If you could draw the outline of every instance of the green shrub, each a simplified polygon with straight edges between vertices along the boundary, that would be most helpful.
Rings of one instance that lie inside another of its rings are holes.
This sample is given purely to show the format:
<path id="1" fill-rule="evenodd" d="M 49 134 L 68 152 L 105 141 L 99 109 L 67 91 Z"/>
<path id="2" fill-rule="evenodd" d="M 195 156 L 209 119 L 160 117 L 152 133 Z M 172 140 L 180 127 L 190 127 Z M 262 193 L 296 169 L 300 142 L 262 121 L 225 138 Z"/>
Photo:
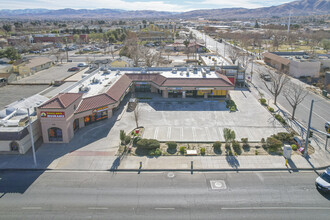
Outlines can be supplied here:
<path id="1" fill-rule="evenodd" d="M 138 137 L 134 137 L 133 140 L 133 145 L 136 145 L 139 140 L 141 140 L 141 138 L 137 136 Z"/>
<path id="2" fill-rule="evenodd" d="M 185 153 L 186 149 L 186 147 L 182 146 L 180 148 L 180 153 L 183 154 Z"/>
<path id="3" fill-rule="evenodd" d="M 129 144 L 131 140 L 131 137 L 130 136 L 126 136 L 125 139 L 125 145 Z"/>
<path id="4" fill-rule="evenodd" d="M 268 110 L 273 113 L 274 112 L 274 108 L 270 107 L 268 107 Z"/>
<path id="5" fill-rule="evenodd" d="M 281 115 L 277 114 L 276 113 L 275 117 L 277 120 L 283 124 L 286 124 L 285 120 L 283 119 Z"/>
<path id="6" fill-rule="evenodd" d="M 248 138 L 241 138 L 241 140 L 244 146 L 248 145 Z"/>
<path id="7" fill-rule="evenodd" d="M 293 139 L 294 134 L 292 133 L 283 132 L 279 132 L 279 133 L 272 135 L 272 137 L 279 140 L 283 142 L 283 141 L 286 142 L 291 142 Z"/>
<path id="8" fill-rule="evenodd" d="M 256 150 L 255 153 L 255 155 L 258 155 L 258 150 Z"/>
<path id="9" fill-rule="evenodd" d="M 168 142 L 166 143 L 168 147 L 168 148 L 173 149 L 177 147 L 177 143 L 173 142 Z"/>
<path id="10" fill-rule="evenodd" d="M 232 146 L 235 153 L 240 154 L 241 154 L 242 151 L 241 150 L 240 143 L 239 145 L 238 141 L 232 141 Z"/>
<path id="11" fill-rule="evenodd" d="M 142 148 L 148 149 L 152 149 L 159 148 L 160 146 L 160 145 L 159 141 L 158 141 L 154 139 L 142 139 L 137 142 L 137 147 Z"/>
<path id="12" fill-rule="evenodd" d="M 265 144 L 263 143 L 265 143 L 265 139 L 263 137 L 261 140 L 261 143 Z"/>
<path id="13" fill-rule="evenodd" d="M 231 150 L 229 150 L 228 153 L 229 156 L 233 156 L 233 154 Z"/>
<path id="14" fill-rule="evenodd" d="M 206 151 L 204 147 L 203 147 L 200 149 L 201 155 L 205 155 L 205 151 Z"/>
<path id="15" fill-rule="evenodd" d="M 233 109 L 233 111 L 236 111 L 237 109 L 237 107 L 234 101 L 232 100 L 226 100 L 226 108 L 229 108 L 231 112 L 232 110 Z M 233 108 L 231 107 L 235 107 Z"/>
<path id="16" fill-rule="evenodd" d="M 157 157 L 162 155 L 162 153 L 160 149 L 158 148 L 150 150 L 148 154 L 150 155 L 148 156 L 156 156 Z"/>
<path id="17" fill-rule="evenodd" d="M 297 151 L 298 149 L 297 145 L 293 144 L 291 146 L 292 150 Z"/>
<path id="18" fill-rule="evenodd" d="M 213 146 L 214 149 L 220 149 L 221 147 L 221 143 L 222 142 L 218 141 L 214 143 Z"/>
<path id="19" fill-rule="evenodd" d="M 279 150 L 279 147 L 280 149 L 282 145 L 282 141 L 279 140 L 272 137 L 268 137 L 266 141 L 266 145 L 271 151 L 275 151 Z"/>
<path id="20" fill-rule="evenodd" d="M 266 106 L 267 104 L 266 103 L 266 99 L 262 98 L 261 97 L 260 102 L 261 104 Z"/>
<path id="21" fill-rule="evenodd" d="M 235 112 L 236 110 L 236 106 L 231 106 L 230 108 L 230 112 Z"/>

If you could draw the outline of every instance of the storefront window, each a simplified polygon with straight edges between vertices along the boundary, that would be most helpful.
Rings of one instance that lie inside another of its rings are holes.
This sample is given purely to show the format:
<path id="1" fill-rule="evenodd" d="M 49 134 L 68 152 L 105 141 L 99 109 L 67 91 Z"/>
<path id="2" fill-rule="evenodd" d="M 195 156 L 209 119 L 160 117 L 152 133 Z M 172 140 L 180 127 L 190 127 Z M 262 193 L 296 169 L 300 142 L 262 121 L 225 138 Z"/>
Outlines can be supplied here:
<path id="1" fill-rule="evenodd" d="M 62 130 L 62 129 L 55 127 L 51 127 L 53 128 L 49 128 L 48 131 L 49 141 L 63 141 Z"/>
<path id="2" fill-rule="evenodd" d="M 106 119 L 108 118 L 108 112 L 109 111 L 106 110 L 102 111 L 96 112 L 91 115 L 84 117 L 85 126 L 86 126 L 94 122 Z"/>

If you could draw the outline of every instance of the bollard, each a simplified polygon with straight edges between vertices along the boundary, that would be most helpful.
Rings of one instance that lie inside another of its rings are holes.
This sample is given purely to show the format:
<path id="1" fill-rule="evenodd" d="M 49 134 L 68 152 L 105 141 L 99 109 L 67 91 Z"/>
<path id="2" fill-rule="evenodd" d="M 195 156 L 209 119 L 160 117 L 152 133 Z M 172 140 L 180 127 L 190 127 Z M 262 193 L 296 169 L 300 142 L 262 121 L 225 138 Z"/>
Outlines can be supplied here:
<path id="1" fill-rule="evenodd" d="M 191 174 L 193 174 L 193 161 L 191 161 Z"/>
<path id="2" fill-rule="evenodd" d="M 142 167 L 142 161 L 140 161 L 140 165 L 139 169 L 143 168 Z"/>
<path id="3" fill-rule="evenodd" d="M 287 158 L 285 161 L 285 166 L 287 166 L 288 160 Z"/>

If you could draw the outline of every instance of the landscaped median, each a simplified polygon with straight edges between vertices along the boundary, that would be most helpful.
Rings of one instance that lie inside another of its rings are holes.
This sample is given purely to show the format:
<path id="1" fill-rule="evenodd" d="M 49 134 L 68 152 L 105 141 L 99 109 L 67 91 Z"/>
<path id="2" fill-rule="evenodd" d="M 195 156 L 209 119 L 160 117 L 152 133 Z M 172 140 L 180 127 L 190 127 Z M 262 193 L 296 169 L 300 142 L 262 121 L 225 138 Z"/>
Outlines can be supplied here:
<path id="1" fill-rule="evenodd" d="M 265 155 L 282 155 L 283 149 L 283 145 L 286 144 L 291 145 L 293 150 L 293 155 L 301 155 L 293 141 L 294 133 L 281 132 L 273 135 L 265 139 L 263 138 L 258 142 L 249 142 L 248 138 L 243 138 L 239 141 L 235 139 L 235 133 L 231 129 L 225 128 L 224 131 L 224 136 L 225 142 L 219 142 L 221 141 L 204 143 L 188 142 L 160 142 L 154 139 L 145 139 L 140 136 L 140 129 L 137 135 L 135 130 L 131 132 L 132 137 L 125 138 L 121 135 L 122 142 L 118 154 L 126 153 L 129 156 L 146 156 L 150 157 L 169 156 L 190 156 L 194 155 L 207 156 L 234 156 Z M 314 148 L 309 145 L 309 155 L 314 153 Z"/>

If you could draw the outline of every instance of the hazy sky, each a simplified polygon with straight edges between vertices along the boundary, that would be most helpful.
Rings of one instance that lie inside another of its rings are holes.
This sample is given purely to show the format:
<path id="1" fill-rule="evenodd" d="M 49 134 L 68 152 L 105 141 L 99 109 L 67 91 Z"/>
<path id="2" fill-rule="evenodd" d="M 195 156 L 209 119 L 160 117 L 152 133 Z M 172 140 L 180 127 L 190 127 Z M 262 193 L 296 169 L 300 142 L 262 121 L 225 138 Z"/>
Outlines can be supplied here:
<path id="1" fill-rule="evenodd" d="M 59 9 L 65 8 L 84 9 L 109 8 L 114 9 L 137 10 L 144 10 L 171 11 L 185 11 L 197 9 L 209 9 L 222 8 L 235 7 L 254 8 L 263 7 L 282 4 L 287 2 L 291 2 L 294 0 L 0 0 L 1 9 L 17 9 L 36 8 Z"/>

